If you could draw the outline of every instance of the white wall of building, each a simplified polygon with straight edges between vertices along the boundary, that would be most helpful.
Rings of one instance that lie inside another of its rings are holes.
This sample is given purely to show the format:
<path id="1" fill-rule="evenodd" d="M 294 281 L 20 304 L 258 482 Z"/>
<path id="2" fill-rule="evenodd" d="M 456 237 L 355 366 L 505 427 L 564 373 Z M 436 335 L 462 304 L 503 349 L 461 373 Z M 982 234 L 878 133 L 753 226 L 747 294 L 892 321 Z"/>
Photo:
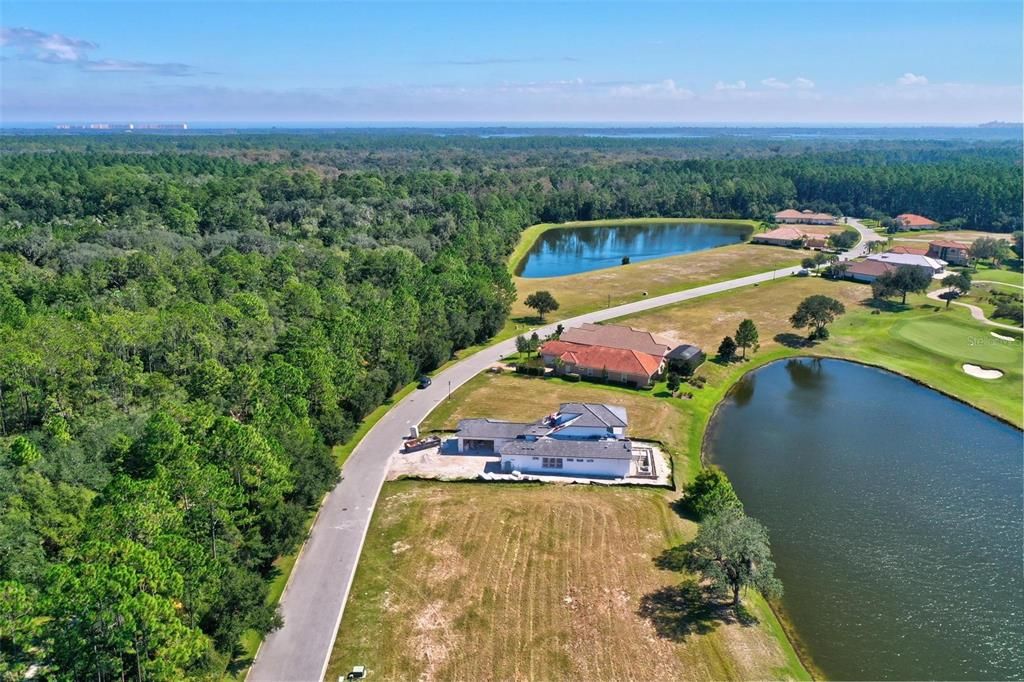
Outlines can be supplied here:
<path id="1" fill-rule="evenodd" d="M 507 471 L 510 465 L 512 471 L 535 474 L 579 476 L 584 477 L 608 477 L 621 478 L 628 477 L 632 472 L 632 460 L 599 458 L 563 458 L 562 468 L 544 468 L 542 457 L 526 455 L 503 455 L 501 459 L 502 471 Z"/>

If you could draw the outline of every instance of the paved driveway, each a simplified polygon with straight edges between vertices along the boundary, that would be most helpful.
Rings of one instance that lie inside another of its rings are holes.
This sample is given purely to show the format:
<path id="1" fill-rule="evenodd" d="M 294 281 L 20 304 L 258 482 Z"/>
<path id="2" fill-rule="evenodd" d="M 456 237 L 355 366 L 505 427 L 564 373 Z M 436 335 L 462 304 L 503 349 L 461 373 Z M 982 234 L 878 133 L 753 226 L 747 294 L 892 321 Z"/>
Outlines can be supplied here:
<path id="1" fill-rule="evenodd" d="M 250 682 L 314 681 L 323 678 L 375 504 L 388 470 L 388 459 L 412 425 L 418 424 L 452 391 L 501 358 L 515 352 L 515 339 L 510 339 L 480 351 L 435 375 L 430 388 L 416 391 L 395 405 L 363 438 L 345 464 L 340 483 L 327 495 L 279 603 L 285 626 L 267 636 L 248 675 Z M 800 267 L 792 267 L 694 288 L 601 310 L 560 321 L 566 328 L 586 322 L 596 322 L 792 275 Z M 853 219 L 849 222 L 865 237 L 881 238 Z M 553 333 L 556 325 L 550 324 L 535 329 L 541 337 Z M 863 242 L 848 253 L 859 254 L 864 247 Z"/>

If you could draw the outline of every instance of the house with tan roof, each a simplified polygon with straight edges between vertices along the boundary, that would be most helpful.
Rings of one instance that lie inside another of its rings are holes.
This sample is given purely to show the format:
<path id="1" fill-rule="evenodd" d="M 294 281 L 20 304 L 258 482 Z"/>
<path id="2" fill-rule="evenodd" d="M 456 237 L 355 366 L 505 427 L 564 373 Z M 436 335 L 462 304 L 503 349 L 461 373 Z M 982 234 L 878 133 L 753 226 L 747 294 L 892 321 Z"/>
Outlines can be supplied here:
<path id="1" fill-rule="evenodd" d="M 814 212 L 806 209 L 802 211 L 794 209 L 785 209 L 774 214 L 776 223 L 785 224 L 804 224 L 833 225 L 837 222 L 835 216 L 825 213 Z"/>
<path id="2" fill-rule="evenodd" d="M 915 230 L 934 229 L 939 227 L 939 223 L 921 215 L 910 213 L 906 213 L 895 216 L 895 219 L 902 230 Z"/>
<path id="3" fill-rule="evenodd" d="M 672 349 L 672 342 L 648 331 L 636 329 L 623 325 L 584 323 L 579 326 L 564 330 L 560 337 L 560 341 L 586 345 L 597 345 L 620 349 L 633 350 L 662 357 Z"/>
<path id="4" fill-rule="evenodd" d="M 926 256 L 929 250 L 927 247 L 915 247 L 898 245 L 890 249 L 888 253 Z"/>
<path id="5" fill-rule="evenodd" d="M 574 373 L 584 377 L 599 379 L 640 387 L 649 385 L 664 371 L 667 356 L 674 346 L 670 341 L 650 332 L 621 325 L 604 325 L 585 323 L 577 327 L 564 330 L 559 339 L 545 342 L 538 351 L 546 366 L 555 368 L 557 373 Z"/>
<path id="6" fill-rule="evenodd" d="M 764 233 L 754 235 L 751 239 L 751 243 L 759 243 L 779 246 L 794 247 L 798 247 L 802 245 L 805 237 L 804 231 L 798 228 L 783 226 Z"/>
<path id="7" fill-rule="evenodd" d="M 846 264 L 845 277 L 856 281 L 870 283 L 887 272 L 895 270 L 899 266 L 885 262 L 869 260 L 850 262 Z"/>

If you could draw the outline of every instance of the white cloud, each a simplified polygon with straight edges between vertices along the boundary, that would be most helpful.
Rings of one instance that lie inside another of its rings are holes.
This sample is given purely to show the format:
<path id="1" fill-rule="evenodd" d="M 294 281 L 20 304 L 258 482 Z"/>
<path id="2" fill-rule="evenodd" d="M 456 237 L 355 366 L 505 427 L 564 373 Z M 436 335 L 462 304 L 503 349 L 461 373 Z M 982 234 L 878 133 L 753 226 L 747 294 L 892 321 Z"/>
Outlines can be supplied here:
<path id="1" fill-rule="evenodd" d="M 733 83 L 729 83 L 721 81 L 716 82 L 714 89 L 718 91 L 744 90 L 748 86 L 744 80 L 739 80 Z"/>
<path id="2" fill-rule="evenodd" d="M 0 46 L 14 48 L 23 59 L 52 64 L 71 64 L 84 71 L 93 72 L 125 72 L 172 76 L 181 76 L 192 75 L 195 71 L 192 66 L 180 63 L 156 63 L 116 59 L 90 59 L 90 52 L 97 50 L 100 46 L 93 42 L 56 33 L 50 34 L 32 29 L 20 27 L 10 28 L 3 26 L 0 30 Z"/>
<path id="3" fill-rule="evenodd" d="M 656 82 L 644 82 L 624 84 L 609 89 L 608 94 L 615 97 L 630 98 L 661 99 L 688 99 L 693 97 L 694 93 L 690 90 L 678 86 L 672 78 Z"/>
<path id="4" fill-rule="evenodd" d="M 907 72 L 897 79 L 897 82 L 901 85 L 907 86 L 924 85 L 928 84 L 928 78 L 922 75 L 917 75 L 911 72 Z"/>
<path id="5" fill-rule="evenodd" d="M 71 62 L 76 62 L 85 58 L 88 51 L 96 49 L 98 45 L 89 41 L 73 38 L 59 34 L 49 34 L 26 28 L 12 28 L 2 27 L 0 31 L 0 46 L 17 48 L 23 56 L 40 61 L 52 63 Z"/>
<path id="6" fill-rule="evenodd" d="M 804 90 L 813 89 L 815 85 L 814 81 L 803 77 L 797 77 L 790 81 L 784 81 L 774 77 L 769 77 L 761 81 L 762 85 L 769 88 L 782 90 L 789 89 L 795 89 Z"/>

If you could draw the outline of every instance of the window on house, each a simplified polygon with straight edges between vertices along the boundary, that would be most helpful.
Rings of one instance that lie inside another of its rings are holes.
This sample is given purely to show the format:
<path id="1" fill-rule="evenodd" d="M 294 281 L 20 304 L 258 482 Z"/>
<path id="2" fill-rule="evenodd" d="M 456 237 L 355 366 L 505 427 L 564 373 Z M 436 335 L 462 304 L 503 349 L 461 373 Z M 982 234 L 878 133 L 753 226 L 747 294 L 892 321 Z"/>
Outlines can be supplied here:
<path id="1" fill-rule="evenodd" d="M 542 461 L 542 468 L 563 469 L 563 458 L 554 458 L 544 457 Z"/>

